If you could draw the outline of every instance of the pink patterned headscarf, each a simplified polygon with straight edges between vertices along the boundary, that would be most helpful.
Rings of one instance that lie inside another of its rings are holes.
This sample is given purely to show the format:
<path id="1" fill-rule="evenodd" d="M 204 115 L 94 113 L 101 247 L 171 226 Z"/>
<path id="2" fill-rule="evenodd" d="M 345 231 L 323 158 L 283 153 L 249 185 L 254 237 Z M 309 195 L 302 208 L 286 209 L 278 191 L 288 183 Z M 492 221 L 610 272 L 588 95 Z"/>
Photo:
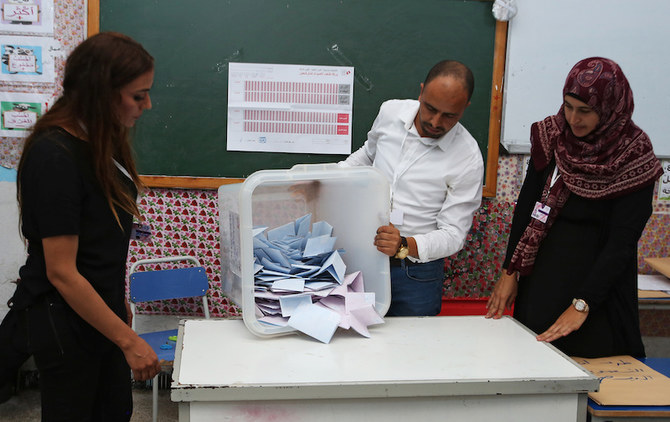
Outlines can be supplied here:
<path id="1" fill-rule="evenodd" d="M 611 60 L 599 57 L 592 57 L 579 61 L 568 74 L 563 90 L 563 96 L 571 95 L 589 105 L 599 115 L 599 122 L 594 131 L 583 138 L 576 138 L 566 121 L 563 105 L 557 114 L 531 125 L 531 154 L 536 170 L 543 170 L 554 158 L 560 175 L 559 182 L 551 186 L 549 176 L 543 194 L 546 204 L 552 208 L 545 223 L 532 218 L 517 246 L 507 272 L 519 271 L 523 275 L 530 274 L 539 245 L 571 193 L 592 199 L 605 199 L 617 197 L 639 189 L 655 182 L 663 172 L 660 162 L 654 154 L 651 142 L 647 134 L 634 124 L 631 118 L 634 108 L 633 95 L 628 82 L 620 67 Z"/>
<path id="2" fill-rule="evenodd" d="M 616 63 L 606 58 L 594 57 L 579 61 L 568 74 L 562 95 L 573 95 L 590 106 L 599 115 L 600 121 L 595 130 L 583 139 L 575 137 L 567 124 L 562 106 L 558 113 L 532 125 L 531 130 L 531 153 L 537 169 L 543 169 L 554 157 L 567 187 L 574 193 L 587 198 L 610 198 L 622 195 L 653 183 L 662 173 L 661 164 L 654 154 L 651 142 L 646 133 L 633 123 L 632 118 L 634 106 L 633 95 L 626 77 Z"/>

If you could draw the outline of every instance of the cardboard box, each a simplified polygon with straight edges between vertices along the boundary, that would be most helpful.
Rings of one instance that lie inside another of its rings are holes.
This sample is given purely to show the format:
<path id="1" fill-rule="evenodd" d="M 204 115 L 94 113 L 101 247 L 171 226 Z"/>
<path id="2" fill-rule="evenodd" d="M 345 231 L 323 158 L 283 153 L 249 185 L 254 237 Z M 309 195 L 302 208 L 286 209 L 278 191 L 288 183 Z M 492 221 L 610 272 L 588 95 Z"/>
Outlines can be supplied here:
<path id="1" fill-rule="evenodd" d="M 651 267 L 655 270 L 667 277 L 670 278 L 670 257 L 666 257 L 662 258 L 645 258 L 645 262 Z"/>

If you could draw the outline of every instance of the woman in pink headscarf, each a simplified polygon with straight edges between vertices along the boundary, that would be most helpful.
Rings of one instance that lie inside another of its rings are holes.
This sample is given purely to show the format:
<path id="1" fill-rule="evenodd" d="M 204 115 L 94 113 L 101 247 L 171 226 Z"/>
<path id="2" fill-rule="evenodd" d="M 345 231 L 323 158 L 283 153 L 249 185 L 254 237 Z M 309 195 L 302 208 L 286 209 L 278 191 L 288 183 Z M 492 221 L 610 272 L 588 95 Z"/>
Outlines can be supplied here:
<path id="1" fill-rule="evenodd" d="M 487 317 L 499 318 L 505 309 L 514 305 L 514 317 L 538 334 L 537 340 L 550 342 L 570 356 L 593 357 L 627 354 L 640 357 L 645 355 L 639 328 L 637 296 L 637 243 L 651 213 L 655 182 L 663 172 L 660 163 L 655 156 L 649 138 L 631 119 L 634 106 L 632 91 L 620 67 L 608 58 L 592 57 L 578 62 L 568 74 L 563 91 L 563 103 L 557 114 L 535 123 L 531 126 L 531 158 L 527 174 L 516 205 L 503 273 L 496 285 L 487 305 Z"/>

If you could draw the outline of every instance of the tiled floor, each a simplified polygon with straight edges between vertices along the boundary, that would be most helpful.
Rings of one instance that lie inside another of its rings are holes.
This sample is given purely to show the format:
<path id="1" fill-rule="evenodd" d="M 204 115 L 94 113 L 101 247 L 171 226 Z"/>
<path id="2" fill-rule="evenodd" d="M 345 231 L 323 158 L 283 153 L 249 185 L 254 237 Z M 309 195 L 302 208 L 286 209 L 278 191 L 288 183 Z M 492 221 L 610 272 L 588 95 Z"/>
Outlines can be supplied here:
<path id="1" fill-rule="evenodd" d="M 645 345 L 645 350 L 648 357 L 657 357 L 670 358 L 670 337 L 643 337 L 643 341 Z"/>

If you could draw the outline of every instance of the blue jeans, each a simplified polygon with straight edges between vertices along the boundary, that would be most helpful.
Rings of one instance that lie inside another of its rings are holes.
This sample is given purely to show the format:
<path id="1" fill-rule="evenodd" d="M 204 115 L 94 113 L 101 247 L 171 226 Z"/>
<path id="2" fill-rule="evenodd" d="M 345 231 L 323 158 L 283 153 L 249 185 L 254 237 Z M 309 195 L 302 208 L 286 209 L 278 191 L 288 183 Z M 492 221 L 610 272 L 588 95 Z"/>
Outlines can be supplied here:
<path id="1" fill-rule="evenodd" d="M 386 316 L 433 316 L 439 314 L 442 302 L 444 275 L 444 258 L 421 264 L 406 265 L 406 260 L 402 260 L 400 266 L 391 266 L 391 304 Z"/>

